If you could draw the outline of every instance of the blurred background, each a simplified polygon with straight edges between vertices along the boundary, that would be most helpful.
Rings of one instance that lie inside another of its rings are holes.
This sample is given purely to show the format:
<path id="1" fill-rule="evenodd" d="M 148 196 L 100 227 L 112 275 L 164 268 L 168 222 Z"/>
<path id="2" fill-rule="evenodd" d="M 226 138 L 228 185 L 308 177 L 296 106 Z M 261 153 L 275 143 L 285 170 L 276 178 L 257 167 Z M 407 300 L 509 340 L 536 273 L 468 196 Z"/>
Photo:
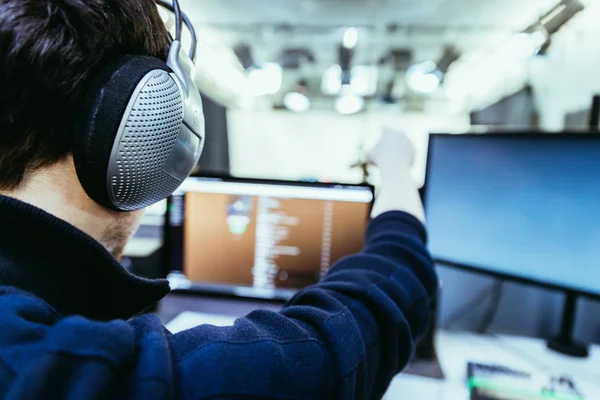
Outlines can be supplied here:
<path id="1" fill-rule="evenodd" d="M 417 160 L 412 172 L 416 184 L 423 186 L 428 137 L 431 132 L 451 133 L 543 130 L 547 131 L 588 130 L 593 96 L 600 93 L 600 50 L 600 0 L 180 0 L 182 7 L 193 23 L 198 35 L 197 81 L 204 97 L 208 141 L 198 169 L 203 174 L 229 174 L 242 177 L 350 182 L 361 182 L 364 177 L 360 165 L 366 150 L 376 143 L 383 126 L 405 131 L 417 147 Z M 559 329 L 563 294 L 507 282 L 490 331 L 550 338 Z M 472 302 L 497 284 L 495 279 L 440 267 L 443 284 L 438 326 L 448 329 L 474 329 L 488 311 Z M 592 315 L 600 315 L 600 304 L 581 299 L 576 336 L 587 342 L 600 342 L 600 321 Z M 161 205 L 157 205 L 146 218 L 160 220 Z M 167 26 L 173 26 L 172 14 L 162 13 Z M 377 184 L 377 175 L 374 171 L 370 182 Z"/>
<path id="2" fill-rule="evenodd" d="M 597 49 L 599 5 L 595 0 L 566 1 L 554 0 L 310 0 L 183 0 L 181 5 L 197 28 L 199 41 L 197 63 L 202 92 L 219 104 L 207 106 L 210 150 L 201 164 L 204 170 L 229 170 L 234 175 L 293 179 L 308 178 L 339 181 L 360 181 L 361 171 L 347 168 L 360 156 L 362 149 L 376 141 L 381 125 L 404 129 L 414 140 L 421 154 L 414 172 L 416 181 L 422 180 L 427 132 L 463 132 L 484 127 L 557 130 L 565 128 L 585 128 L 593 94 L 600 91 L 600 77 L 594 67 L 600 59 Z M 226 147 L 229 157 L 217 157 Z"/>

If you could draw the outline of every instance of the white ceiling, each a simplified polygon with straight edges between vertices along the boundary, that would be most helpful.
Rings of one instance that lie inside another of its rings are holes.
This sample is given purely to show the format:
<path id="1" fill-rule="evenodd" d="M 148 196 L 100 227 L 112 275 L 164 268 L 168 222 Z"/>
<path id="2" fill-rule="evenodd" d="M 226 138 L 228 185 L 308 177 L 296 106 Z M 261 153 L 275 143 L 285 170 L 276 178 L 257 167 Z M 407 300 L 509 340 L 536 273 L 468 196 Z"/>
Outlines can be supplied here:
<path id="1" fill-rule="evenodd" d="M 182 4 L 196 23 L 203 24 L 234 25 L 263 24 L 315 25 L 322 26 L 348 25 L 371 26 L 377 24 L 393 23 L 403 25 L 430 27 L 475 27 L 509 29 L 522 29 L 559 1 L 557 0 L 181 0 Z"/>
<path id="2" fill-rule="evenodd" d="M 322 72 L 330 65 L 337 62 L 337 48 L 341 41 L 344 27 L 355 26 L 359 28 L 359 41 L 354 59 L 355 63 L 372 65 L 391 48 L 407 48 L 412 50 L 415 62 L 439 58 L 445 45 L 454 45 L 463 53 L 495 47 L 511 34 L 523 30 L 534 22 L 561 0 L 180 0 L 183 10 L 192 20 L 201 38 L 213 45 L 230 48 L 242 42 L 251 45 L 254 57 L 259 61 L 275 61 L 283 49 L 293 47 L 306 47 L 312 50 L 317 60 L 316 64 L 306 66 L 299 71 L 286 71 L 284 82 L 284 89 L 293 87 L 300 77 L 308 79 L 312 87 L 317 88 Z M 381 75 L 386 76 L 381 82 L 381 88 L 389 81 L 392 71 L 382 71 Z"/>

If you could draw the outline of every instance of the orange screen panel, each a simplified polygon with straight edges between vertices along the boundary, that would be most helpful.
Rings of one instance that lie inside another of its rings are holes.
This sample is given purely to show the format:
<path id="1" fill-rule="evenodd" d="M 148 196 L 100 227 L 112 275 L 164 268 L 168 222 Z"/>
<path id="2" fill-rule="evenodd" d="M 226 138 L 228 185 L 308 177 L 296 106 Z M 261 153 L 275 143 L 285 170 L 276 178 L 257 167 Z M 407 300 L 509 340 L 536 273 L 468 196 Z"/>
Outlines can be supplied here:
<path id="1" fill-rule="evenodd" d="M 222 284 L 268 288 L 301 288 L 314 283 L 337 261 L 344 257 L 361 251 L 370 208 L 370 193 L 360 201 L 328 198 L 294 198 L 290 196 L 278 196 L 276 189 L 272 195 L 253 194 L 251 189 L 248 194 L 240 193 L 215 193 L 196 191 L 186 192 L 183 199 L 184 214 L 183 221 L 183 272 L 191 281 L 215 284 Z"/>

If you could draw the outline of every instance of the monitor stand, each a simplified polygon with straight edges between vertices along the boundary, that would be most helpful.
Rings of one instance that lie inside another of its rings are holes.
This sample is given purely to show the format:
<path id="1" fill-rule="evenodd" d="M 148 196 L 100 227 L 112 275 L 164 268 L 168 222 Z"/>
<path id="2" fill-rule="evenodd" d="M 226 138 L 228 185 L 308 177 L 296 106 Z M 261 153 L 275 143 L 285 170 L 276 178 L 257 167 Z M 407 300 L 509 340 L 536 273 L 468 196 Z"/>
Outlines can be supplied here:
<path id="1" fill-rule="evenodd" d="M 575 322 L 578 295 L 573 292 L 567 292 L 566 294 L 561 326 L 561 330 L 558 336 L 548 342 L 548 347 L 557 352 L 566 355 L 579 358 L 587 358 L 589 354 L 588 348 L 587 346 L 577 342 L 572 338 Z"/>
<path id="2" fill-rule="evenodd" d="M 438 359 L 435 348 L 435 341 L 437 309 L 437 300 L 433 299 L 431 303 L 431 312 L 427 327 L 425 332 L 421 339 L 417 344 L 413 358 L 403 371 L 403 373 L 411 375 L 435 379 L 444 379 L 444 374 Z"/>

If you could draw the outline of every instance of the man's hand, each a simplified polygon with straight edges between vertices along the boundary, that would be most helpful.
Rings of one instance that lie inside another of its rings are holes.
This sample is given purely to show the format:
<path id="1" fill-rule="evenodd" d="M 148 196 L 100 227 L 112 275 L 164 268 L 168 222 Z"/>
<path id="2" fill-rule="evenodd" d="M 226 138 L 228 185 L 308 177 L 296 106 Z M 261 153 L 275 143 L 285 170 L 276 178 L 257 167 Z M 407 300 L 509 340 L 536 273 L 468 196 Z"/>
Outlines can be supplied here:
<path id="1" fill-rule="evenodd" d="M 381 137 L 377 145 L 367 155 L 368 161 L 378 166 L 381 170 L 382 176 L 396 175 L 403 172 L 407 172 L 414 162 L 415 154 L 415 150 L 412 143 L 403 132 L 392 130 L 390 127 L 383 128 Z"/>
<path id="2" fill-rule="evenodd" d="M 373 218 L 388 211 L 403 211 L 412 215 L 421 221 L 425 222 L 425 217 L 422 203 L 416 187 L 410 176 L 410 170 L 415 158 L 415 150 L 413 145 L 403 132 L 395 131 L 389 128 L 384 128 L 379 142 L 368 155 L 368 160 L 380 167 L 382 183 L 371 214 Z"/>

